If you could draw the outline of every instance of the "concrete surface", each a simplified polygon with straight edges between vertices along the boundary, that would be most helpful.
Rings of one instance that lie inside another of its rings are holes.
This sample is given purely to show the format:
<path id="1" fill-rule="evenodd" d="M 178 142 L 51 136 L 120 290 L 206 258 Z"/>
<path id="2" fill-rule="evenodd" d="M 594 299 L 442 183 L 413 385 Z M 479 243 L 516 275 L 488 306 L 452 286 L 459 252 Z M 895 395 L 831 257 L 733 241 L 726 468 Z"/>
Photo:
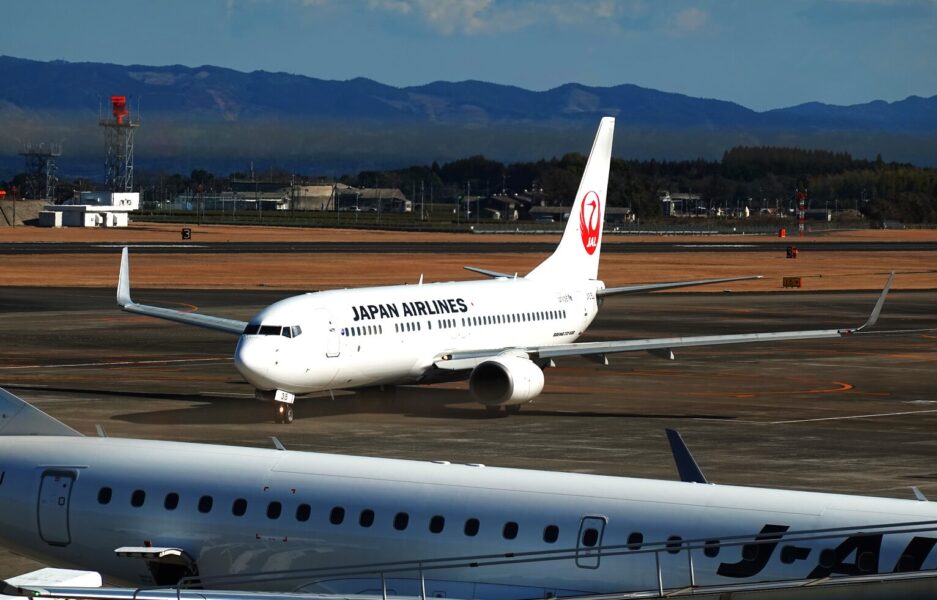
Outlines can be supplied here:
<path id="1" fill-rule="evenodd" d="M 94 435 L 95 424 L 102 424 L 109 435 L 265 446 L 274 434 L 290 449 L 423 459 L 658 478 L 676 477 L 663 432 L 666 426 L 680 430 L 709 478 L 720 483 L 910 497 L 912 484 L 937 499 L 937 334 L 858 336 L 850 339 L 684 350 L 672 363 L 642 353 L 613 356 L 609 368 L 578 359 L 560 360 L 560 367 L 546 372 L 546 392 L 516 416 L 492 419 L 469 398 L 464 384 L 401 389 L 392 403 L 362 394 L 300 399 L 293 425 L 274 425 L 267 405 L 257 403 L 230 363 L 235 338 L 119 312 L 110 289 L 0 288 L 0 384 L 88 435 Z M 595 339 L 847 326 L 862 323 L 875 299 L 873 293 L 696 294 L 619 297 L 607 301 L 588 338 Z M 148 290 L 138 294 L 138 301 L 193 306 L 207 313 L 243 318 L 289 291 Z M 937 327 L 937 292 L 894 292 L 879 323 L 879 330 Z M 32 569 L 29 563 L 0 552 L 0 577 Z"/>

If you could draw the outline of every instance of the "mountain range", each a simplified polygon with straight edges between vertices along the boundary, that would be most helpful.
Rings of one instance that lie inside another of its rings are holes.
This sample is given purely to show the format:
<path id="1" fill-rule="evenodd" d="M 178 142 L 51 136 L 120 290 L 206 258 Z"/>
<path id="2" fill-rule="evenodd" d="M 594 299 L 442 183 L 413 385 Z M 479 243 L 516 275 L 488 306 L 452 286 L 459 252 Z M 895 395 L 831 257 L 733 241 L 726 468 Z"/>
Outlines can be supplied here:
<path id="1" fill-rule="evenodd" d="M 625 84 L 611 87 L 594 87 L 571 83 L 541 92 L 478 81 L 442 82 L 399 88 L 362 78 L 334 81 L 283 73 L 243 72 L 217 67 L 153 66 L 34 61 L 0 55 L 0 128 L 8 133 L 0 139 L 0 155 L 15 156 L 24 143 L 57 142 L 63 145 L 63 163 L 101 162 L 103 139 L 97 127 L 98 117 L 108 117 L 110 95 L 127 96 L 132 113 L 143 121 L 137 139 L 137 166 L 177 169 L 230 165 L 243 168 L 248 160 L 311 172 L 330 172 L 443 161 L 478 153 L 505 161 L 538 159 L 573 151 L 585 152 L 599 117 L 612 114 L 618 121 L 615 155 L 632 158 L 716 158 L 733 145 L 787 145 L 821 148 L 926 165 L 937 165 L 937 97 L 837 106 L 814 102 L 761 112 L 728 101 L 698 98 Z"/>

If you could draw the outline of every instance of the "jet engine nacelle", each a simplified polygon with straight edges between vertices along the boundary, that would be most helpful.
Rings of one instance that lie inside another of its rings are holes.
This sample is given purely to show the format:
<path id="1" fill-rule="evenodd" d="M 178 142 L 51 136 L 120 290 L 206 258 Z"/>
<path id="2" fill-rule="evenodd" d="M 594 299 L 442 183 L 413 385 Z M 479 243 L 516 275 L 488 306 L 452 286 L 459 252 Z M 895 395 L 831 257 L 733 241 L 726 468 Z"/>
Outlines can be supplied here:
<path id="1" fill-rule="evenodd" d="M 526 357 L 511 355 L 500 355 L 477 365 L 473 370 L 469 379 L 470 390 L 475 399 L 488 406 L 506 406 L 523 404 L 530 401 L 542 392 L 544 384 L 544 375 L 542 369 Z"/>

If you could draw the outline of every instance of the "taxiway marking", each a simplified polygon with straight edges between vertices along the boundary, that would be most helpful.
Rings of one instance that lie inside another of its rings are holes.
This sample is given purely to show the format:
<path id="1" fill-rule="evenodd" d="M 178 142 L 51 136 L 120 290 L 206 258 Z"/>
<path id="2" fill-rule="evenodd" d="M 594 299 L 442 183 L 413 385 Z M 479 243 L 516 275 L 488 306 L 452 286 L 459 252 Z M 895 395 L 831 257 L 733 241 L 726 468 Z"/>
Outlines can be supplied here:
<path id="1" fill-rule="evenodd" d="M 138 365 L 170 364 L 187 363 L 224 362 L 234 360 L 230 358 L 220 357 L 214 358 L 182 359 L 149 360 L 129 361 L 95 362 L 62 364 L 44 365 L 30 365 L 0 366 L 0 370 L 43 369 L 66 368 L 99 367 Z"/>
<path id="2" fill-rule="evenodd" d="M 777 421 L 768 422 L 768 424 L 787 424 L 822 421 L 843 420 L 856 419 L 875 418 L 893 416 L 901 416 L 914 414 L 931 413 L 937 412 L 937 409 L 929 409 L 927 410 L 909 411 L 885 413 L 878 413 L 859 415 L 852 415 L 833 417 L 828 417 L 805 419 Z"/>

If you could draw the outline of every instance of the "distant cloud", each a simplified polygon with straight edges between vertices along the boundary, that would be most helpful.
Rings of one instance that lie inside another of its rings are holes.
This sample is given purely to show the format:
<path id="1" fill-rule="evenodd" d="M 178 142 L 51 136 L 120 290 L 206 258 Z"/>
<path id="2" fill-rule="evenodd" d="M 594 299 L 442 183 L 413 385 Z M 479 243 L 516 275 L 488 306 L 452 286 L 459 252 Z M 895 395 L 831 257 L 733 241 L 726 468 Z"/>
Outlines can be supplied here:
<path id="1" fill-rule="evenodd" d="M 369 9 L 405 15 L 415 15 L 422 19 L 430 28 L 444 35 L 469 35 L 494 34 L 522 30 L 532 26 L 552 24 L 562 26 L 594 24 L 598 21 L 612 25 L 621 20 L 643 15 L 646 11 L 645 0 L 368 0 Z"/>
<path id="2" fill-rule="evenodd" d="M 412 10 L 411 3 L 406 0 L 369 0 L 368 5 L 370 9 L 377 9 L 404 14 L 409 14 Z"/>
<path id="3" fill-rule="evenodd" d="M 493 0 L 369 0 L 368 5 L 369 9 L 404 15 L 417 15 L 432 28 L 443 34 L 464 33 L 472 34 L 484 32 L 496 27 L 501 30 L 508 26 L 513 26 L 513 23 L 506 23 L 499 13 L 499 8 Z"/>
<path id="4" fill-rule="evenodd" d="M 937 15 L 937 0 L 830 0 L 826 2 L 812 2 L 799 12 L 802 17 L 827 26 L 843 25 L 848 23 L 931 18 Z"/>
<path id="5" fill-rule="evenodd" d="M 698 8 L 693 7 L 681 11 L 677 13 L 674 19 L 674 23 L 677 33 L 684 34 L 692 33 L 702 29 L 707 25 L 709 18 L 709 14 Z"/>

